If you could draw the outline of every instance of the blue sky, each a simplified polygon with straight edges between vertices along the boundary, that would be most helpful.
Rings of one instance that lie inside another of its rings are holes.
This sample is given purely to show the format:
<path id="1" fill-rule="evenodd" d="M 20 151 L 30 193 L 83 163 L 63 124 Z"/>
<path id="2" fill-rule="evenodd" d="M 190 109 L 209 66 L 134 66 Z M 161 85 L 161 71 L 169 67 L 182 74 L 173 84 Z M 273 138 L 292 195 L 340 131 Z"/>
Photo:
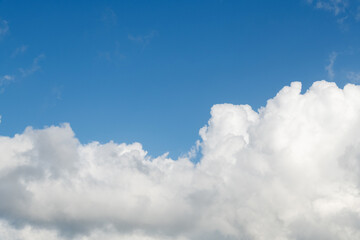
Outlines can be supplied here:
<path id="1" fill-rule="evenodd" d="M 11 135 L 22 132 L 28 125 L 37 128 L 69 122 L 77 136 L 83 143 L 94 141 L 139 142 L 154 156 L 167 152 L 174 157 L 187 152 L 198 138 L 198 131 L 208 120 L 211 106 L 218 103 L 248 104 L 257 109 L 262 106 L 284 86 L 293 81 L 302 81 L 304 90 L 315 81 L 323 79 L 336 82 L 339 86 L 360 81 L 360 18 L 359 1 L 305 1 L 240 1 L 218 0 L 196 1 L 15 1 L 1 0 L 0 5 L 0 113 L 2 117 L 0 135 Z"/>

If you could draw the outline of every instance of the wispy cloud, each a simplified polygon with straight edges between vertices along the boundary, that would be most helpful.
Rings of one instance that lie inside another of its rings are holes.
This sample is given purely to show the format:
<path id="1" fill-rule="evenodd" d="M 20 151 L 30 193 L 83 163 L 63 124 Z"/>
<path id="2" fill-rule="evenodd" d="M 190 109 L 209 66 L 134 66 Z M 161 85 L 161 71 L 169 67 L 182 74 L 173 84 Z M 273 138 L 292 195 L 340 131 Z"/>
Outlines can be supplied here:
<path id="1" fill-rule="evenodd" d="M 4 20 L 3 21 L 0 17 L 0 39 L 5 35 L 8 33 L 9 29 L 8 21 Z"/>
<path id="2" fill-rule="evenodd" d="M 346 12 L 346 10 L 349 4 L 347 0 L 308 0 L 308 3 L 312 4 L 316 9 L 320 9 L 331 12 L 332 13 L 336 16 L 342 13 Z"/>
<path id="3" fill-rule="evenodd" d="M 17 56 L 23 53 L 27 50 L 28 46 L 25 45 L 21 45 L 21 46 L 15 49 L 11 55 L 11 58 L 15 58 Z"/>
<path id="4" fill-rule="evenodd" d="M 51 93 L 53 97 L 57 100 L 62 100 L 62 98 L 63 86 L 54 86 L 52 89 Z"/>
<path id="5" fill-rule="evenodd" d="M 360 21 L 360 5 L 357 9 L 357 11 L 355 17 L 356 21 Z"/>
<path id="6" fill-rule="evenodd" d="M 349 80 L 354 83 L 359 83 L 360 81 L 360 72 L 348 72 L 346 76 L 348 80 Z"/>
<path id="7" fill-rule="evenodd" d="M 157 35 L 157 31 L 151 31 L 149 34 L 145 35 L 141 35 L 135 36 L 131 34 L 128 35 L 128 39 L 134 42 L 143 46 L 144 47 L 149 44 L 152 39 Z"/>
<path id="8" fill-rule="evenodd" d="M 44 109 L 50 109 L 56 107 L 58 103 L 62 100 L 63 88 L 63 86 L 61 85 L 54 85 L 51 89 L 46 95 L 45 93 L 45 98 L 43 102 L 42 107 Z"/>
<path id="9" fill-rule="evenodd" d="M 101 59 L 103 59 L 107 61 L 111 61 L 112 59 L 111 55 L 112 56 L 111 52 L 107 51 L 98 51 L 98 57 Z"/>
<path id="10" fill-rule="evenodd" d="M 0 79 L 0 94 L 4 92 L 5 90 L 5 86 L 9 84 L 15 80 L 15 77 L 12 75 L 3 75 L 5 76 L 1 76 Z"/>
<path id="11" fill-rule="evenodd" d="M 41 69 L 41 66 L 39 64 L 40 61 L 45 58 L 45 56 L 44 54 L 40 54 L 40 55 L 36 57 L 33 61 L 32 65 L 28 68 L 26 69 L 20 68 L 19 70 L 21 73 L 23 77 L 29 76 L 30 75 L 36 72 Z"/>
<path id="12" fill-rule="evenodd" d="M 104 23 L 109 24 L 116 25 L 117 23 L 117 16 L 115 12 L 110 8 L 109 7 L 105 9 L 102 15 L 102 19 L 101 19 Z"/>
<path id="13" fill-rule="evenodd" d="M 125 55 L 121 53 L 121 46 L 119 42 L 117 40 L 115 43 L 115 48 L 111 50 L 107 51 L 98 51 L 98 57 L 103 60 L 105 60 L 111 62 L 118 62 L 125 59 L 126 57 Z"/>
<path id="14" fill-rule="evenodd" d="M 0 74 L 0 93 L 3 93 L 5 89 L 5 86 L 10 84 L 16 80 L 14 79 L 19 79 L 24 78 L 40 70 L 41 66 L 40 67 L 39 62 L 46 56 L 43 54 L 41 54 L 34 58 L 32 63 L 30 67 L 26 68 L 20 68 L 18 69 L 20 73 L 14 74 L 8 74 L 1 76 Z M 27 47 L 23 45 L 15 50 L 12 55 L 14 57 L 22 52 L 26 51 Z"/>
<path id="15" fill-rule="evenodd" d="M 350 29 L 348 24 L 352 21 L 356 21 L 356 22 L 360 21 L 360 1 L 338 0 L 307 0 L 308 4 L 312 6 L 314 9 L 323 10 L 328 12 L 332 14 L 338 20 L 336 20 L 339 25 L 341 30 L 346 30 Z"/>
<path id="16" fill-rule="evenodd" d="M 334 80 L 333 79 L 335 75 L 334 70 L 334 64 L 338 55 L 338 53 L 336 52 L 332 52 L 329 57 L 329 63 L 325 68 L 325 69 L 327 72 L 328 76 L 330 80 Z"/>
<path id="17" fill-rule="evenodd" d="M 14 76 L 10 75 L 5 75 L 1 77 L 0 78 L 0 87 L 1 87 L 13 81 L 14 80 Z"/>

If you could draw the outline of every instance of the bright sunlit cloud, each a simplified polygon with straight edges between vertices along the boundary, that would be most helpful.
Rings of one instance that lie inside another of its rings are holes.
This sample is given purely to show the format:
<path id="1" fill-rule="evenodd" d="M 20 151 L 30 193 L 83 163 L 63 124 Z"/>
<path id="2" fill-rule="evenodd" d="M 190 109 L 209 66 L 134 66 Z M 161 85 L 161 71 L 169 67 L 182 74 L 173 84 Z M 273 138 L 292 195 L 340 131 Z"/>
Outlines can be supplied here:
<path id="1" fill-rule="evenodd" d="M 104 144 L 96 142 L 81 144 L 68 124 L 40 129 L 27 128 L 23 133 L 10 137 L 0 136 L 1 159 L 0 164 L 0 238 L 5 240 L 20 239 L 86 240 L 99 239 L 251 239 L 255 240 L 272 239 L 360 239 L 360 201 L 359 188 L 360 178 L 360 86 L 348 84 L 342 90 L 331 82 L 322 81 L 314 83 L 307 92 L 301 95 L 301 83 L 297 82 L 285 87 L 258 112 L 247 105 L 219 104 L 212 107 L 210 121 L 200 131 L 201 140 L 199 144 L 202 155 L 200 162 L 194 165 L 186 156 L 173 160 L 165 155 L 150 159 L 140 143 L 122 144 L 111 142 Z"/>

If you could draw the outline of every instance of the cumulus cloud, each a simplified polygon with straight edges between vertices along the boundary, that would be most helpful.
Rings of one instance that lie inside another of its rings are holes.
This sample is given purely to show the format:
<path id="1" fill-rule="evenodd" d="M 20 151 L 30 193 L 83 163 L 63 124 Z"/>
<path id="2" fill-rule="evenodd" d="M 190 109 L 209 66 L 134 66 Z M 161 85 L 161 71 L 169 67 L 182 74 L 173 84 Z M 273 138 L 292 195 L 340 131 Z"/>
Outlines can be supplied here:
<path id="1" fill-rule="evenodd" d="M 301 83 L 297 82 L 285 87 L 261 109 L 255 111 L 248 105 L 219 104 L 212 107 L 210 121 L 200 131 L 201 140 L 198 145 L 202 154 L 200 162 L 194 165 L 186 156 L 173 160 L 164 155 L 151 159 L 139 143 L 128 144 L 111 142 L 104 144 L 96 142 L 81 144 L 68 124 L 40 129 L 27 128 L 23 133 L 10 137 L 0 136 L 0 238 L 5 240 L 16 239 L 85 240 L 106 239 L 176 239 L 180 240 L 237 239 L 261 240 L 270 239 L 280 240 L 311 239 L 360 239 L 360 86 L 349 84 L 340 90 L 334 83 L 321 81 L 314 83 L 306 93 L 301 94 Z"/>

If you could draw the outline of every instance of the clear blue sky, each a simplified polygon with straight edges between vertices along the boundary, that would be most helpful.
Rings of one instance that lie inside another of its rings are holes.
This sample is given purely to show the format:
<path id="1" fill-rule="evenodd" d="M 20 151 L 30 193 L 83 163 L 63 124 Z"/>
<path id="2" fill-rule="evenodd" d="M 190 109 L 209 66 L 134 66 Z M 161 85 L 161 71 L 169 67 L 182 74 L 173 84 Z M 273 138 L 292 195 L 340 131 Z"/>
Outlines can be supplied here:
<path id="1" fill-rule="evenodd" d="M 186 153 L 198 138 L 198 130 L 208 121 L 211 105 L 219 103 L 249 104 L 256 109 L 266 104 L 266 100 L 274 96 L 279 89 L 293 81 L 301 81 L 306 89 L 314 81 L 324 79 L 337 82 L 341 87 L 348 82 L 360 82 L 360 12 L 356 1 L 309 1 L 305 0 L 285 1 L 236 1 L 224 0 L 182 1 L 35 1 L 0 0 L 0 112 L 2 119 L 0 126 L 0 135 L 11 135 L 22 132 L 27 125 L 37 128 L 69 122 L 82 143 L 93 141 L 140 142 L 152 157 L 167 152 L 173 157 Z"/>

